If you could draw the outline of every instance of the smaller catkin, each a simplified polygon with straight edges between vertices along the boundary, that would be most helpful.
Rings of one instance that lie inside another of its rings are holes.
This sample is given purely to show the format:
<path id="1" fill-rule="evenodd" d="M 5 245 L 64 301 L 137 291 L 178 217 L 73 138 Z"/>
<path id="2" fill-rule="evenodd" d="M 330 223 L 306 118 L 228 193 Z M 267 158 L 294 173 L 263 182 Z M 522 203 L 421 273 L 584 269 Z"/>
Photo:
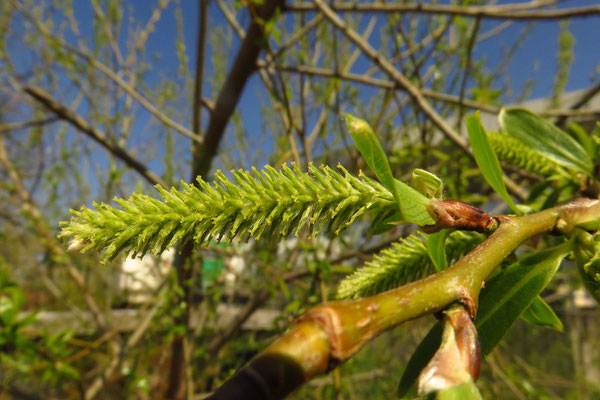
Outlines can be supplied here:
<path id="1" fill-rule="evenodd" d="M 339 286 L 337 293 L 337 298 L 353 298 L 369 296 L 385 291 L 422 278 L 435 272 L 434 266 L 429 256 L 426 244 L 426 235 L 418 231 L 395 243 L 378 254 L 370 261 L 342 281 Z M 446 241 L 446 247 L 447 259 L 449 263 L 454 262 L 467 253 L 484 240 L 485 236 L 479 233 L 463 231 L 456 231 L 449 235 Z"/>
<path id="2" fill-rule="evenodd" d="M 520 168 L 534 174 L 544 177 L 548 177 L 558 175 L 564 175 L 565 171 L 560 165 L 538 153 L 518 140 L 507 135 L 492 132 L 488 132 L 488 141 L 500 160 L 510 166 Z"/>

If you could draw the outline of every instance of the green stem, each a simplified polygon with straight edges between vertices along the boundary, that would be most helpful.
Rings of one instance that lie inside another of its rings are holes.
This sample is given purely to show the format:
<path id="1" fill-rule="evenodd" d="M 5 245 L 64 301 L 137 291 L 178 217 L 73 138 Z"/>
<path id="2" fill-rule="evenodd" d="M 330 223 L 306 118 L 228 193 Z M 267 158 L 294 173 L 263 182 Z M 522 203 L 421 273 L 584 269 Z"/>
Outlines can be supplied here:
<path id="1" fill-rule="evenodd" d="M 568 204 L 521 217 L 511 216 L 497 217 L 501 224 L 489 238 L 449 268 L 426 278 L 371 297 L 325 303 L 315 307 L 299 318 L 297 324 L 285 335 L 273 344 L 215 392 L 211 399 L 219 399 L 241 385 L 260 388 L 261 398 L 282 398 L 306 381 L 317 375 L 327 372 L 353 355 L 372 338 L 401 323 L 418 317 L 437 312 L 458 301 L 465 304 L 473 317 L 477 307 L 477 298 L 485 280 L 493 271 L 519 244 L 535 235 L 555 230 L 557 226 L 574 226 L 598 218 L 600 211 L 600 201 L 583 199 Z M 274 364 L 289 374 L 288 379 L 280 374 L 274 382 L 273 368 Z"/>

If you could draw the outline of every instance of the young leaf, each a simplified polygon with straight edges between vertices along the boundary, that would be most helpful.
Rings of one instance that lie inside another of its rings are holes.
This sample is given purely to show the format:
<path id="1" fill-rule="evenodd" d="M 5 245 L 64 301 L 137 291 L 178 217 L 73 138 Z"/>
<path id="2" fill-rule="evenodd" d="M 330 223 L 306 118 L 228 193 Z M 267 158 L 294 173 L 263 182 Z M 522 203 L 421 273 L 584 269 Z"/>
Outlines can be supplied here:
<path id="1" fill-rule="evenodd" d="M 411 187 L 427 197 L 430 198 L 442 199 L 443 191 L 443 183 L 441 179 L 435 175 L 425 170 L 421 169 L 415 169 L 412 174 Z"/>
<path id="2" fill-rule="evenodd" d="M 512 211 L 517 213 L 517 208 L 514 202 L 508 193 L 502 178 L 502 171 L 496 155 L 489 143 L 479 116 L 479 111 L 466 118 L 466 123 L 468 135 L 476 162 L 486 180 L 490 185 L 509 205 Z"/>
<path id="3" fill-rule="evenodd" d="M 405 220 L 420 226 L 436 224 L 435 222 L 428 212 L 427 205 L 430 201 L 425 196 L 413 189 L 402 181 L 395 179 L 395 183 L 401 200 L 400 206 L 402 214 Z"/>
<path id="4" fill-rule="evenodd" d="M 532 149 L 552 160 L 564 166 L 585 172 L 586 174 L 591 175 L 593 171 L 593 163 L 584 148 L 574 139 L 569 135 L 558 128 L 548 121 L 527 110 L 520 108 L 508 108 L 501 111 L 499 115 L 499 122 L 502 130 L 511 136 L 519 140 Z"/>
<path id="5" fill-rule="evenodd" d="M 420 193 L 404 183 L 395 179 L 393 176 L 389 162 L 385 153 L 380 143 L 369 124 L 365 121 L 346 113 L 346 122 L 350 133 L 358 149 L 369 167 L 375 174 L 379 180 L 393 195 L 399 207 L 403 217 L 406 221 L 420 225 L 429 225 L 435 223 L 427 211 L 427 204 L 429 200 Z"/>
<path id="6" fill-rule="evenodd" d="M 445 245 L 445 241 L 447 237 L 450 232 L 448 229 L 444 229 L 434 234 L 429 234 L 427 240 L 427 247 L 429 255 L 437 271 L 441 271 L 447 267 L 447 261 Z"/>
<path id="7" fill-rule="evenodd" d="M 475 322 L 477 326 L 481 345 L 482 356 L 488 355 L 517 319 L 529 306 L 550 281 L 554 275 L 563 259 L 571 250 L 571 243 L 567 242 L 559 246 L 532 254 L 514 263 L 495 279 L 489 282 L 481 293 L 478 313 Z"/>
<path id="8" fill-rule="evenodd" d="M 475 324 L 478 329 L 482 358 L 489 354 L 519 316 L 532 302 L 549 282 L 563 259 L 572 248 L 569 242 L 556 247 L 530 255 L 514 263 L 495 279 L 487 283 L 480 296 L 480 302 Z M 442 330 L 442 324 L 437 322 L 417 347 L 406 366 L 398 388 L 398 397 L 406 398 L 416 392 L 416 381 L 420 372 L 434 355 L 441 342 Z"/>
<path id="9" fill-rule="evenodd" d="M 563 331 L 563 326 L 562 322 L 547 303 L 538 295 L 533 301 L 527 309 L 523 313 L 521 316 L 522 319 L 531 324 L 540 326 L 549 327 L 561 332 Z"/>

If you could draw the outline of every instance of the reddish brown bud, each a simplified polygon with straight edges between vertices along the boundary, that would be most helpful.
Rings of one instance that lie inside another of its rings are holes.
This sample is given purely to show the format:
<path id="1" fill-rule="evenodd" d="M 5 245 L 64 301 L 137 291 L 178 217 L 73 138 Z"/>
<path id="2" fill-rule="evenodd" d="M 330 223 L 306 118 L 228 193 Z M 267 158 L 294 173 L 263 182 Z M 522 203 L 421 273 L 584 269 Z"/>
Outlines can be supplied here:
<path id="1" fill-rule="evenodd" d="M 477 333 L 468 311 L 462 306 L 458 305 L 444 311 L 442 342 L 440 347 L 432 359 L 419 376 L 418 385 L 419 394 L 423 395 L 432 392 L 467 383 L 471 380 L 475 381 L 479 373 L 480 357 L 480 349 L 477 337 Z"/>
<path id="2" fill-rule="evenodd" d="M 429 204 L 429 214 L 436 220 L 436 224 L 424 227 L 424 230 L 428 233 L 434 233 L 444 229 L 468 230 L 472 231 L 485 232 L 493 228 L 496 223 L 496 219 L 485 212 L 463 201 L 455 200 L 431 200 Z"/>

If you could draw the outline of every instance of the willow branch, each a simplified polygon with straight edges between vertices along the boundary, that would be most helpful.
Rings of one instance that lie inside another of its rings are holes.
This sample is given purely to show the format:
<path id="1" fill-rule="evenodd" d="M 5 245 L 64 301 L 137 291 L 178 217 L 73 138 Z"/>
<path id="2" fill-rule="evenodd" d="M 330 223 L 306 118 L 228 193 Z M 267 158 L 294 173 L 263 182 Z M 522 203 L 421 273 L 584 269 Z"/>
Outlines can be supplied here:
<path id="1" fill-rule="evenodd" d="M 202 142 L 201 138 L 188 129 L 170 118 L 162 112 L 132 86 L 126 82 L 116 73 L 92 56 L 72 46 L 63 40 L 54 36 L 46 26 L 44 25 L 21 4 L 16 0 L 9 0 L 11 4 L 27 17 L 42 34 L 50 41 L 55 43 L 74 54 L 85 61 L 104 74 L 143 106 L 148 111 L 161 122 L 178 132 L 197 142 Z"/>
<path id="2" fill-rule="evenodd" d="M 201 152 L 195 160 L 194 170 L 200 175 L 205 175 L 209 171 L 230 118 L 234 111 L 248 79 L 256 70 L 256 61 L 262 46 L 261 42 L 266 37 L 261 22 L 254 19 L 250 24 L 236 57 L 218 96 L 206 130 Z M 265 2 L 257 11 L 257 15 L 263 20 L 269 20 L 275 13 L 276 9 L 283 6 L 283 0 L 271 0 Z"/>
<path id="3" fill-rule="evenodd" d="M 596 5 L 552 10 L 527 10 L 531 7 L 540 7 L 540 2 L 534 2 L 519 4 L 508 4 L 500 6 L 472 6 L 466 7 L 450 5 L 445 5 L 418 3 L 414 4 L 374 2 L 370 3 L 352 2 L 334 2 L 331 6 L 332 10 L 341 12 L 412 13 L 433 14 L 454 15 L 477 18 L 513 20 L 546 20 L 589 17 L 600 14 L 600 6 Z M 286 11 L 299 12 L 317 11 L 321 8 L 310 2 L 303 2 L 286 5 Z"/>
<path id="4" fill-rule="evenodd" d="M 163 187 L 167 187 L 166 183 L 145 165 L 127 152 L 127 150 L 111 142 L 103 132 L 96 128 L 91 126 L 83 117 L 54 100 L 50 94 L 39 88 L 32 86 L 24 88 L 25 92 L 41 104 L 49 111 L 53 113 L 59 118 L 67 122 L 86 135 L 91 138 L 138 173 L 150 183 L 153 185 L 159 185 Z"/>
<path id="5" fill-rule="evenodd" d="M 373 338 L 385 331 L 409 320 L 440 311 L 456 301 L 466 305 L 473 317 L 477 307 L 477 298 L 485 280 L 503 260 L 524 241 L 533 236 L 552 231 L 558 226 L 573 226 L 591 219 L 600 219 L 600 200 L 581 199 L 568 204 L 521 217 L 509 216 L 497 217 L 501 222 L 496 231 L 480 245 L 450 267 L 426 278 L 371 297 L 325 303 L 315 307 L 299 318 L 291 329 L 213 393 L 210 399 L 245 398 L 240 390 L 256 399 L 281 399 L 310 379 L 331 370 L 351 357 Z"/>

